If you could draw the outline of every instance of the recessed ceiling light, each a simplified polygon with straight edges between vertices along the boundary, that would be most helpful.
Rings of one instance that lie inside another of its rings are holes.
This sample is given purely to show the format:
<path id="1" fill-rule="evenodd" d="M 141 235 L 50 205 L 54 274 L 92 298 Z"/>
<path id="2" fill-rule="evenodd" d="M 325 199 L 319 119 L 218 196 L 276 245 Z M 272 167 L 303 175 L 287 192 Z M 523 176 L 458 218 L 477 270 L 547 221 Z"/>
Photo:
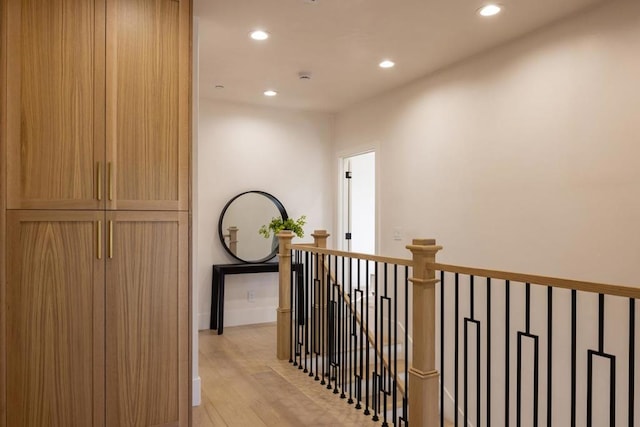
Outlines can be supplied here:
<path id="1" fill-rule="evenodd" d="M 383 61 L 379 63 L 379 67 L 384 68 L 391 68 L 395 66 L 395 64 L 393 61 L 389 60 L 383 60 Z"/>
<path id="2" fill-rule="evenodd" d="M 269 38 L 269 34 L 265 31 L 261 30 L 255 30 L 250 33 L 250 37 L 255 40 L 261 41 Z"/>
<path id="3" fill-rule="evenodd" d="M 272 97 L 277 95 L 277 92 L 273 90 L 265 90 L 264 93 L 265 96 Z"/>
<path id="4" fill-rule="evenodd" d="M 488 4 L 479 9 L 478 12 L 481 16 L 486 17 L 488 17 L 496 15 L 501 12 L 502 8 L 500 5 L 494 4 Z"/>

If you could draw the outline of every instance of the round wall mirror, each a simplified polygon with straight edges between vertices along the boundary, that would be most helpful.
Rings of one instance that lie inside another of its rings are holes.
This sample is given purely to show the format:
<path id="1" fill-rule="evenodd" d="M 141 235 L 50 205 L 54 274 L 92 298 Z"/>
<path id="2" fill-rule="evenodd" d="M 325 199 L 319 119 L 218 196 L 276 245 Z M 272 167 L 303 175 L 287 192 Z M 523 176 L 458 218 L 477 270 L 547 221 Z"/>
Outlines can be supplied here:
<path id="1" fill-rule="evenodd" d="M 285 221 L 288 217 L 286 210 L 280 201 L 271 194 L 261 191 L 247 191 L 232 198 L 225 206 L 220 216 L 218 226 L 219 237 L 226 251 L 237 260 L 247 263 L 258 263 L 265 262 L 275 257 L 278 251 L 278 241 L 276 236 L 266 238 L 258 233 L 261 226 L 269 223 L 273 217 L 281 216 Z"/>

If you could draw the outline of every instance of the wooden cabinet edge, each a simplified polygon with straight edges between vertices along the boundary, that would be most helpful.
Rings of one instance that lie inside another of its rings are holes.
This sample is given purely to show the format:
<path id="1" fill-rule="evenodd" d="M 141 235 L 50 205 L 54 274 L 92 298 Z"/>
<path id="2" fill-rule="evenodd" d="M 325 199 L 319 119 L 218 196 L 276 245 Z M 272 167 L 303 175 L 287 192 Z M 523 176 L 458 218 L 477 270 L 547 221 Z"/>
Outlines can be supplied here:
<path id="1" fill-rule="evenodd" d="M 0 301 L 4 304 L 6 293 L 6 269 L 5 265 L 6 249 L 6 185 L 7 181 L 6 176 L 6 94 L 7 88 L 6 77 L 7 55 L 6 49 L 7 43 L 7 8 L 8 0 L 0 0 Z M 6 334 L 6 311 L 4 307 L 0 307 L 0 426 L 6 426 Z"/>

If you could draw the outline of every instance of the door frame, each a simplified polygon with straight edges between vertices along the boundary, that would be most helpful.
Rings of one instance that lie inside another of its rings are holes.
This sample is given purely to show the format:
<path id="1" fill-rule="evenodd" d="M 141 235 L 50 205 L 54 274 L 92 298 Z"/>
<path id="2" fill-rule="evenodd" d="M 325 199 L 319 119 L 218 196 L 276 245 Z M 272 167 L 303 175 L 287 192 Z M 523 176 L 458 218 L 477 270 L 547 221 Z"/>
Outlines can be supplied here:
<path id="1" fill-rule="evenodd" d="M 375 240 L 374 249 L 376 254 L 379 254 L 380 236 L 380 175 L 379 170 L 380 162 L 379 158 L 380 148 L 380 144 L 377 142 L 365 145 L 346 150 L 338 151 L 336 160 L 338 173 L 335 178 L 336 180 L 337 194 L 335 218 L 336 230 L 337 249 L 346 251 L 345 240 L 342 236 L 345 234 L 346 230 L 343 212 L 345 208 L 344 204 L 345 196 L 343 181 L 346 170 L 344 164 L 344 159 L 373 152 L 375 154 L 375 202 L 374 206 L 375 218 Z"/>

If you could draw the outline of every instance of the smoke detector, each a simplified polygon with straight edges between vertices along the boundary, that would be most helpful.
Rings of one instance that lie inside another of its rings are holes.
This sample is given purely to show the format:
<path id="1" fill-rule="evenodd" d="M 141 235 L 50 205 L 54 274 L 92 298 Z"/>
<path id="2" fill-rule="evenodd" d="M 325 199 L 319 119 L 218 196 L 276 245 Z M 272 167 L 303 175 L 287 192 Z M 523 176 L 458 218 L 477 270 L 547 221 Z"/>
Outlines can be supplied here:
<path id="1" fill-rule="evenodd" d="M 311 80 L 311 76 L 312 77 L 310 72 L 302 71 L 298 73 L 298 75 L 299 79 L 305 81 Z"/>
<path id="2" fill-rule="evenodd" d="M 319 0 L 304 0 L 304 3 L 311 4 L 315 4 L 319 3 Z"/>

